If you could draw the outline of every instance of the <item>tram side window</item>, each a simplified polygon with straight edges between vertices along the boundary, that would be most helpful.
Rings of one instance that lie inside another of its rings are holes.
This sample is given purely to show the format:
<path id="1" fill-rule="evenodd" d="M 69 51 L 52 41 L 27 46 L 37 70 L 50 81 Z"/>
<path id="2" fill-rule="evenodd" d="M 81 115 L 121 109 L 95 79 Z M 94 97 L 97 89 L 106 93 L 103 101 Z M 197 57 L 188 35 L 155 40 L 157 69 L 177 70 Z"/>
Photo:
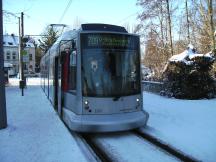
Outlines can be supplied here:
<path id="1" fill-rule="evenodd" d="M 77 55 L 76 50 L 74 50 L 70 53 L 70 57 L 69 72 L 69 85 L 68 83 L 69 87 L 69 90 L 72 90 L 73 93 L 76 89 L 76 75 L 77 59 Z"/>

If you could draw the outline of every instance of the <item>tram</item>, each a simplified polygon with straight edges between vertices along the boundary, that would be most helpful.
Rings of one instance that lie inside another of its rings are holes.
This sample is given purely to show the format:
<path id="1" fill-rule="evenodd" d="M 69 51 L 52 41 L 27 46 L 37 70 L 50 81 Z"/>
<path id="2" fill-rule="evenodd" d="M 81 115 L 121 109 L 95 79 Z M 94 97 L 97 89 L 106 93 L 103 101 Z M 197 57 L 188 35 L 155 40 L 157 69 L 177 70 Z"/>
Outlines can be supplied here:
<path id="1" fill-rule="evenodd" d="M 134 34 L 129 34 L 124 27 L 106 24 L 82 24 L 80 29 L 68 31 L 61 35 L 53 45 L 42 58 L 40 63 L 41 73 L 41 86 L 51 103 L 62 119 L 71 130 L 82 132 L 106 132 L 121 131 L 133 129 L 146 125 L 149 116 L 147 112 L 143 110 L 143 99 L 141 87 L 140 44 L 139 36 Z"/>

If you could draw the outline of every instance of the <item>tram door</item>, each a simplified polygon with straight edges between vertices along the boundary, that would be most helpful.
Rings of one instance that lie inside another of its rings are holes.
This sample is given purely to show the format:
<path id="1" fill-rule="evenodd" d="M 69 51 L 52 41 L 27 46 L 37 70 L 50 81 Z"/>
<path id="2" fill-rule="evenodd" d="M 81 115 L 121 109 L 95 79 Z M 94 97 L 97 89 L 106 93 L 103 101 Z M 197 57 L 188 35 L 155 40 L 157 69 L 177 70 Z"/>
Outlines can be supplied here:
<path id="1" fill-rule="evenodd" d="M 55 110 L 58 110 L 58 85 L 59 87 L 58 82 L 58 74 L 59 76 L 58 67 L 59 69 L 58 65 L 59 59 L 58 57 L 55 58 L 54 67 L 54 106 Z"/>
<path id="2" fill-rule="evenodd" d="M 57 94 L 57 107 L 59 116 L 61 117 L 62 113 L 63 106 L 64 102 L 64 92 L 66 92 L 68 88 L 68 74 L 69 54 L 68 52 L 70 51 L 62 51 L 60 57 L 56 57 L 58 58 L 58 61 L 56 61 L 58 69 L 57 76 L 58 76 L 57 83 L 57 90 L 56 88 Z"/>
<path id="3" fill-rule="evenodd" d="M 55 73 L 54 82 L 54 106 L 60 117 L 61 117 L 62 113 L 62 70 L 61 57 L 57 57 L 55 58 L 55 62 L 54 75 Z"/>
<path id="4" fill-rule="evenodd" d="M 56 83 L 57 97 L 56 95 L 57 99 L 57 110 L 60 117 L 61 117 L 62 113 L 62 81 L 61 83 L 62 75 L 62 68 L 61 61 L 60 57 L 57 57 L 57 85 Z"/>

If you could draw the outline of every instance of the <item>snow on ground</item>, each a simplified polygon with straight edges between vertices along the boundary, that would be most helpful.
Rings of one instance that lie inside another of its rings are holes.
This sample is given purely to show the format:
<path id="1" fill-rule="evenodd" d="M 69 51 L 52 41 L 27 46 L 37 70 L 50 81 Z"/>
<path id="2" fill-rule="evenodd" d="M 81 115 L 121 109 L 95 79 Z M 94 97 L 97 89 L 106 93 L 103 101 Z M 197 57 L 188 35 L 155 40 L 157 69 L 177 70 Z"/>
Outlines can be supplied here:
<path id="1" fill-rule="evenodd" d="M 7 105 L 8 127 L 5 129 L 0 130 L 0 162 L 6 162 L 45 161 L 45 162 L 56 161 L 66 162 L 69 161 L 86 161 L 85 157 L 82 153 L 75 140 L 70 134 L 60 120 L 39 86 L 40 80 L 41 79 L 36 78 L 27 80 L 28 85 L 24 92 L 25 96 L 21 96 L 21 92 L 18 88 L 19 79 L 10 79 L 10 84 L 6 89 Z M 144 92 L 144 109 L 148 111 L 150 115 L 147 128 L 142 128 L 142 130 L 152 135 L 182 151 L 202 161 L 209 162 L 216 162 L 216 131 L 215 127 L 216 123 L 216 99 L 207 100 L 182 100 L 170 98 L 166 98 L 152 93 Z M 155 148 L 147 148 L 147 144 L 138 139 L 133 140 L 139 143 L 136 148 L 131 137 L 126 135 L 119 136 L 114 134 L 106 137 L 111 143 L 107 143 L 101 138 L 101 145 L 107 146 L 107 145 L 111 147 L 111 151 L 117 155 L 117 161 L 118 157 L 123 160 L 128 159 L 136 161 L 140 161 L 144 160 L 140 153 L 151 152 Z M 151 154 L 152 156 L 148 156 L 150 160 L 157 161 L 156 157 Z M 121 137 L 124 142 L 119 142 Z M 157 153 L 157 158 L 161 156 Z"/>
<path id="2" fill-rule="evenodd" d="M 39 78 L 26 78 L 27 86 L 36 86 L 34 85 L 39 86 L 41 82 L 41 79 Z M 19 79 L 17 78 L 10 78 L 9 81 L 9 85 L 7 86 L 19 86 Z"/>
<path id="3" fill-rule="evenodd" d="M 37 78 L 27 80 L 28 86 L 24 91 L 24 96 L 21 96 L 21 92 L 17 86 L 10 86 L 6 87 L 7 116 L 8 120 L 8 125 L 6 129 L 0 130 L 0 161 L 3 162 L 56 162 L 87 161 L 87 160 L 80 149 L 75 140 L 70 134 L 58 117 L 58 116 L 45 96 L 38 84 L 40 80 Z M 18 85 L 18 79 L 10 79 L 10 84 L 14 85 Z M 38 86 L 31 86 L 36 85 Z"/>
<path id="4" fill-rule="evenodd" d="M 100 147 L 101 148 L 106 149 L 107 152 L 112 161 L 121 162 L 171 162 L 175 162 L 180 161 L 166 152 L 153 145 L 141 138 L 135 135 L 134 133 L 130 132 L 120 132 L 118 133 L 98 134 L 93 139 Z"/>
<path id="5" fill-rule="evenodd" d="M 202 161 L 209 162 L 215 162 L 216 160 L 216 99 L 206 100 L 208 99 L 198 100 L 183 100 L 163 97 L 158 95 L 147 92 L 144 92 L 144 108 L 150 115 L 147 128 L 143 129 L 142 130 L 158 138 L 183 152 L 196 158 Z"/>

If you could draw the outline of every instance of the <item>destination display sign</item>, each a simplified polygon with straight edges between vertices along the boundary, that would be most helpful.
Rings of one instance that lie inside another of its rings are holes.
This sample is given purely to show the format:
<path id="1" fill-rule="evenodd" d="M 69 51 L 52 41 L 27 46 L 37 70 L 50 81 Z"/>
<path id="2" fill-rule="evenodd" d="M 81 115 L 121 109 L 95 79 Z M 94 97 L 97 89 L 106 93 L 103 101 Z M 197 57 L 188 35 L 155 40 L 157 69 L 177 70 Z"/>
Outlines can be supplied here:
<path id="1" fill-rule="evenodd" d="M 97 33 L 93 33 L 91 34 L 85 34 L 81 37 L 82 43 L 83 48 L 121 48 L 134 49 L 138 47 L 139 47 L 139 38 L 138 36 L 134 36 L 117 34 L 111 34 L 103 33 L 99 34 Z"/>

